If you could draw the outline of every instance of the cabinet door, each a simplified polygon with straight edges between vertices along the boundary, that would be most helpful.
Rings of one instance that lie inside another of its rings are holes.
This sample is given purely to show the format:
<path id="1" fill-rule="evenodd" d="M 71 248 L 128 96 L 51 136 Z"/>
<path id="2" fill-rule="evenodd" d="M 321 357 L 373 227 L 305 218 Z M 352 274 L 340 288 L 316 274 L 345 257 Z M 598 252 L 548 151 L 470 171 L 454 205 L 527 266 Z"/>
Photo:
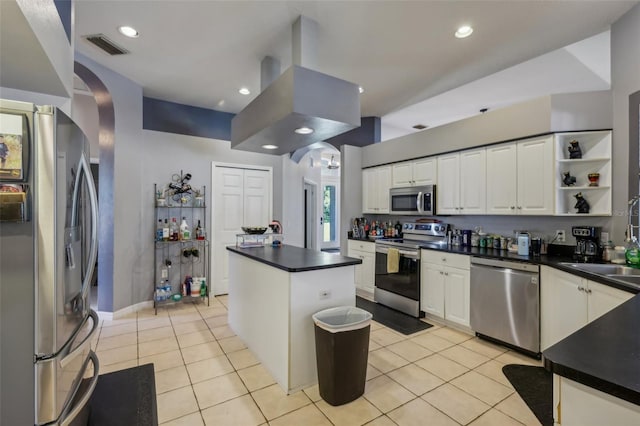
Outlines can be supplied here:
<path id="1" fill-rule="evenodd" d="M 585 287 L 587 281 L 574 275 L 543 266 L 541 272 L 541 349 L 544 350 L 586 325 L 588 321 L 587 312 L 587 292 L 579 290 Z"/>
<path id="2" fill-rule="evenodd" d="M 409 162 L 402 163 L 393 165 L 392 170 L 392 183 L 393 187 L 404 187 L 409 186 L 413 184 L 413 164 Z"/>
<path id="3" fill-rule="evenodd" d="M 376 169 L 367 169 L 362 172 L 363 173 L 362 177 L 363 187 L 362 191 L 363 199 L 362 203 L 363 213 L 377 213 L 376 209 L 378 203 L 378 199 L 376 191 L 377 179 L 377 174 Z"/>
<path id="4" fill-rule="evenodd" d="M 375 275 L 375 253 L 360 252 L 362 262 L 361 266 L 361 288 L 370 292 L 373 293 L 374 289 Z"/>
<path id="5" fill-rule="evenodd" d="M 554 193 L 553 189 L 554 175 L 553 150 L 553 137 L 548 137 L 541 139 L 534 139 L 517 143 L 517 155 L 518 173 L 517 184 L 518 188 L 517 195 L 518 199 L 517 208 L 518 214 L 537 215 L 552 215 L 554 211 Z"/>
<path id="6" fill-rule="evenodd" d="M 421 285 L 420 310 L 439 318 L 444 318 L 445 313 L 444 304 L 445 297 L 444 290 L 444 275 L 443 268 L 438 265 L 421 262 Z"/>
<path id="7" fill-rule="evenodd" d="M 459 214 L 459 189 L 460 185 L 459 180 L 459 154 L 455 153 L 437 157 L 437 166 L 438 186 L 436 191 L 437 203 L 436 207 L 438 214 Z"/>
<path id="8" fill-rule="evenodd" d="M 515 143 L 511 143 L 493 146 L 486 148 L 486 214 L 515 214 L 517 201 L 517 148 Z"/>
<path id="9" fill-rule="evenodd" d="M 413 161 L 413 185 L 432 185 L 436 184 L 437 178 L 437 160 L 434 157 Z"/>
<path id="10" fill-rule="evenodd" d="M 389 191 L 391 187 L 391 166 L 386 166 L 384 167 L 377 167 L 377 183 L 378 187 L 377 192 L 377 196 L 378 200 L 377 205 L 377 213 L 389 213 L 389 208 L 390 200 Z"/>
<path id="11" fill-rule="evenodd" d="M 460 153 L 460 214 L 484 214 L 486 209 L 486 150 L 484 148 L 476 150 L 466 151 Z"/>
<path id="12" fill-rule="evenodd" d="M 588 321 L 590 322 L 594 320 L 608 312 L 634 296 L 633 294 L 625 291 L 591 281 L 587 281 L 588 292 L 589 296 L 588 305 Z"/>
<path id="13" fill-rule="evenodd" d="M 470 272 L 466 270 L 451 268 L 444 268 L 445 280 L 444 279 L 445 294 L 445 319 L 470 328 Z"/>
<path id="14" fill-rule="evenodd" d="M 354 278 L 355 288 L 362 288 L 363 286 L 362 281 L 363 283 L 362 276 L 363 264 L 356 264 L 354 268 L 355 269 Z M 362 259 L 362 253 L 359 251 L 349 247 L 348 251 L 347 256 L 359 259 Z"/>

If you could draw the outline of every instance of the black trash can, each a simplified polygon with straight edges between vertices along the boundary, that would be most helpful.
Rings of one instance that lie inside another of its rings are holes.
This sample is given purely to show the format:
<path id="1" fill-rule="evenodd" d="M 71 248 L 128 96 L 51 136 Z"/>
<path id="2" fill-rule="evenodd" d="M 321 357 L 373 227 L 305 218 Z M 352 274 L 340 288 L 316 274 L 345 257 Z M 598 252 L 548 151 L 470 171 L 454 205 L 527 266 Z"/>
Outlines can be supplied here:
<path id="1" fill-rule="evenodd" d="M 329 404 L 335 406 L 345 404 L 354 400 L 363 395 L 365 386 L 368 356 L 371 314 L 359 308 L 348 306 L 324 310 L 312 315 L 314 320 L 317 367 L 320 396 Z"/>

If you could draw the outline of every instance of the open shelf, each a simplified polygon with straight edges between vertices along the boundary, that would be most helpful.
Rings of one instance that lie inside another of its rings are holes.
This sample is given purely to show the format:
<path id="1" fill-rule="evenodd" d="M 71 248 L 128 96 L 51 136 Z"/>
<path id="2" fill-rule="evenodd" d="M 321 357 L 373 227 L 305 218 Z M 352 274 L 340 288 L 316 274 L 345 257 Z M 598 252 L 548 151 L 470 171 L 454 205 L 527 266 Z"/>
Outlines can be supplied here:
<path id="1" fill-rule="evenodd" d="M 612 175 L 611 159 L 612 131 L 592 131 L 559 133 L 555 135 L 556 148 L 555 157 L 556 161 L 555 194 L 555 216 L 574 216 L 578 217 L 591 216 L 610 216 L 612 212 L 612 189 L 611 185 Z M 588 214 L 578 213 L 574 206 L 576 202 L 575 195 L 580 191 L 591 207 Z M 578 141 L 582 154 L 581 158 L 570 159 L 569 147 L 572 141 Z M 599 174 L 598 186 L 591 186 L 588 176 L 593 173 Z M 569 186 L 563 184 L 566 172 L 575 179 L 575 185 Z"/>

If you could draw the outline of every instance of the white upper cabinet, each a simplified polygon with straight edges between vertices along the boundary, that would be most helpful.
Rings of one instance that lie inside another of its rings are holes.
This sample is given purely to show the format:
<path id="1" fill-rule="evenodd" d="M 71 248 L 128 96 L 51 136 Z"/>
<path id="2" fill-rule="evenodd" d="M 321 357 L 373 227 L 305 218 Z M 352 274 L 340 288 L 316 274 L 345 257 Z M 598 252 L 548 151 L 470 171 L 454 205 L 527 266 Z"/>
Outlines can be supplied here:
<path id="1" fill-rule="evenodd" d="M 422 159 L 393 165 L 392 172 L 392 187 L 401 187 L 425 185 L 432 185 L 436 183 L 436 168 L 437 162 L 435 157 L 430 157 Z"/>
<path id="2" fill-rule="evenodd" d="M 509 143 L 486 147 L 486 210 L 487 214 L 515 214 L 517 201 L 517 147 L 516 143 Z"/>
<path id="3" fill-rule="evenodd" d="M 374 214 L 389 213 L 389 190 L 391 186 L 391 166 L 383 166 L 363 170 L 363 213 L 372 213 Z"/>
<path id="4" fill-rule="evenodd" d="M 553 136 L 547 137 L 518 142 L 517 146 L 518 156 L 517 162 L 518 168 L 518 203 L 517 208 L 518 214 L 535 215 L 554 215 L 554 199 L 553 176 L 554 171 L 553 156 Z"/>
<path id="5" fill-rule="evenodd" d="M 555 144 L 556 168 L 555 177 L 556 215 L 579 216 L 584 216 L 588 213 L 579 213 L 575 205 L 577 201 L 575 195 L 580 193 L 590 206 L 588 215 L 597 216 L 608 216 L 612 215 L 611 159 L 612 131 L 595 131 L 593 132 L 581 132 L 561 133 L 555 134 Z M 580 158 L 570 158 L 569 148 L 572 141 L 577 141 L 581 152 Z M 575 183 L 567 185 L 572 179 L 565 180 L 566 172 L 575 179 Z M 589 175 L 593 178 L 597 173 L 597 182 L 590 182 Z"/>
<path id="6" fill-rule="evenodd" d="M 486 189 L 486 171 L 485 148 L 470 150 L 439 156 L 437 165 L 438 185 L 436 193 L 437 199 L 436 205 L 438 214 L 484 214 L 486 205 L 485 197 Z"/>
<path id="7" fill-rule="evenodd" d="M 538 138 L 517 142 L 491 146 L 486 148 L 486 213 L 493 214 L 553 215 L 554 211 L 553 168 L 553 138 L 549 136 L 544 138 Z"/>
<path id="8" fill-rule="evenodd" d="M 468 151 L 464 151 L 460 153 L 460 214 L 484 214 L 486 210 L 486 150 L 484 148 Z"/>
<path id="9" fill-rule="evenodd" d="M 438 214 L 459 214 L 460 201 L 459 190 L 460 175 L 459 171 L 460 157 L 459 153 L 440 155 L 437 160 L 438 186 L 436 192 L 436 199 L 437 197 L 436 208 Z"/>

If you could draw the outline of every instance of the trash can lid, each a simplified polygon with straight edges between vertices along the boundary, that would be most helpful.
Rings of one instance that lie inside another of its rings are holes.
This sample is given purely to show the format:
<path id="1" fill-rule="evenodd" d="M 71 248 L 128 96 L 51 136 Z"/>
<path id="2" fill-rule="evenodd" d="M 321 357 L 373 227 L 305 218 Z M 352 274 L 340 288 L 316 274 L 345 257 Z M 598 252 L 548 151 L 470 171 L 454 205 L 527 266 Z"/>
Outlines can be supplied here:
<path id="1" fill-rule="evenodd" d="M 368 326 L 373 315 L 365 310 L 351 306 L 343 306 L 328 309 L 318 312 L 312 316 L 315 324 L 320 327 L 332 333 L 359 329 Z"/>

